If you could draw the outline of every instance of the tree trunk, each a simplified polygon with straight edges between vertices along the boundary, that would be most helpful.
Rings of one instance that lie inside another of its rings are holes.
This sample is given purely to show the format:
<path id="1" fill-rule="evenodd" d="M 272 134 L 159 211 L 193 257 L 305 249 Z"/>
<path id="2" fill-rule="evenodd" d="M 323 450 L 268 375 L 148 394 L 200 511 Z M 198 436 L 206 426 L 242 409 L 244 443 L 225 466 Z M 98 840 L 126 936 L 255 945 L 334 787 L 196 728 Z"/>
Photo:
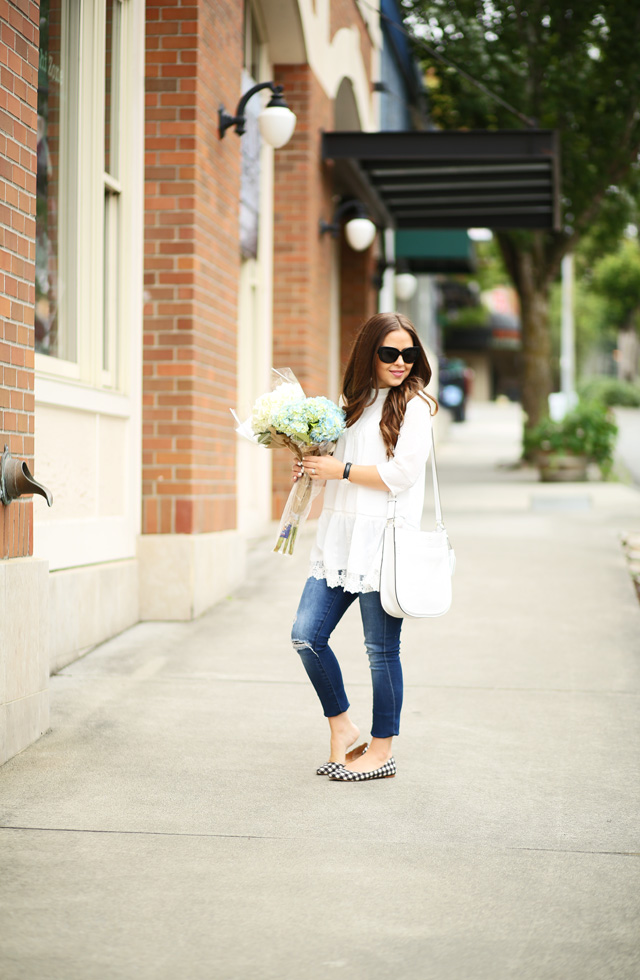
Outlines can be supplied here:
<path id="1" fill-rule="evenodd" d="M 548 413 L 548 396 L 551 390 L 551 359 L 549 317 L 549 289 L 547 285 L 541 285 L 536 274 L 535 259 L 531 252 L 520 252 L 517 257 L 518 270 L 517 287 L 521 308 L 522 340 L 522 405 L 526 416 L 525 429 L 533 427 Z"/>

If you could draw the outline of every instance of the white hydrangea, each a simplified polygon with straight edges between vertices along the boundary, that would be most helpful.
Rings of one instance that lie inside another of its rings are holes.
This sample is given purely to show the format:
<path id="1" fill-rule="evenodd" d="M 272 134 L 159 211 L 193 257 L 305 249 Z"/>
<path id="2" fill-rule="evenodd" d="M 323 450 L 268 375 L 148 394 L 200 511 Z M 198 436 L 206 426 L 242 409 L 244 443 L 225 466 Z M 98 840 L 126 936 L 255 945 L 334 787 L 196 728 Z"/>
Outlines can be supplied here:
<path id="1" fill-rule="evenodd" d="M 265 393 L 257 399 L 254 405 L 251 418 L 251 426 L 255 434 L 259 435 L 269 430 L 272 418 L 277 414 L 287 405 L 304 400 L 305 396 L 302 387 L 297 383 L 286 382 L 277 386 L 273 391 Z"/>

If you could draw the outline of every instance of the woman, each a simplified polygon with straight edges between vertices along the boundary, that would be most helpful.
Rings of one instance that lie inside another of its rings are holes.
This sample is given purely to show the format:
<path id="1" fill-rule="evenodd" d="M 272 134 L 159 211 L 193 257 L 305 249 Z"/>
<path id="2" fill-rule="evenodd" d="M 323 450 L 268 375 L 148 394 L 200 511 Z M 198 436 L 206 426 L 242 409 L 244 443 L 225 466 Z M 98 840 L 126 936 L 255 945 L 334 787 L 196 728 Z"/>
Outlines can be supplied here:
<path id="1" fill-rule="evenodd" d="M 294 481 L 304 471 L 314 480 L 327 481 L 324 504 L 311 557 L 310 576 L 305 585 L 292 632 L 293 643 L 316 690 L 330 726 L 330 759 L 316 771 L 340 782 L 396 776 L 396 767 L 392 752 L 392 738 L 397 735 L 404 688 L 398 647 L 402 620 L 388 615 L 381 606 L 379 590 L 380 564 L 389 493 L 397 495 L 397 513 L 406 523 L 419 529 L 424 493 L 424 470 L 431 443 L 431 405 L 437 412 L 437 403 L 424 390 L 433 374 L 412 322 L 402 314 L 384 313 L 371 317 L 358 333 L 344 377 L 342 398 L 348 425 L 332 456 L 311 456 L 294 465 Z M 371 742 L 347 753 L 361 733 L 348 714 L 349 706 L 338 661 L 328 644 L 333 629 L 358 597 L 373 684 L 373 717 Z"/>

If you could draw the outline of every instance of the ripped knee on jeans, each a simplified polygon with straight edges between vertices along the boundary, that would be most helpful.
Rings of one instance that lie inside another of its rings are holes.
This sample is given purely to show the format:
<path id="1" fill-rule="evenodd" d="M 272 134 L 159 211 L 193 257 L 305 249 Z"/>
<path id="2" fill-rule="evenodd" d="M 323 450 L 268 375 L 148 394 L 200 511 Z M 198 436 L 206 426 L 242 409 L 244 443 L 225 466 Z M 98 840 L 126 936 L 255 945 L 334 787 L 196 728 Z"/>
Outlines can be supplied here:
<path id="1" fill-rule="evenodd" d="M 298 653 L 302 653 L 303 651 L 307 650 L 317 656 L 317 652 L 313 648 L 312 644 L 305 640 L 296 638 L 295 636 L 292 636 L 291 641 L 294 648 Z"/>

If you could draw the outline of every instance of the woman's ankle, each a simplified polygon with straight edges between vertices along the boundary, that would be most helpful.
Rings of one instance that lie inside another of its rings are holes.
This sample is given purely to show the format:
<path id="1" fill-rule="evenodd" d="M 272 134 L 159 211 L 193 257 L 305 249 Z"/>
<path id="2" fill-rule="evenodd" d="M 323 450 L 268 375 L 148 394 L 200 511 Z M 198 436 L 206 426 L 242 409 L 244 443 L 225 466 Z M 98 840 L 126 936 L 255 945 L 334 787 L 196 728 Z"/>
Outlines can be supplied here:
<path id="1" fill-rule="evenodd" d="M 334 716 L 328 718 L 331 733 L 331 737 L 344 738 L 356 733 L 354 737 L 358 737 L 359 733 L 359 729 L 349 717 L 346 711 L 341 714 Z"/>
<path id="2" fill-rule="evenodd" d="M 384 738 L 372 737 L 368 749 L 368 754 L 371 758 L 385 762 L 392 756 L 393 752 L 392 745 L 393 737 Z"/>
<path id="3" fill-rule="evenodd" d="M 352 744 L 357 741 L 360 735 L 359 729 L 351 720 L 345 711 L 340 715 L 328 718 L 330 729 L 330 761 L 344 764 L 347 751 Z"/>

